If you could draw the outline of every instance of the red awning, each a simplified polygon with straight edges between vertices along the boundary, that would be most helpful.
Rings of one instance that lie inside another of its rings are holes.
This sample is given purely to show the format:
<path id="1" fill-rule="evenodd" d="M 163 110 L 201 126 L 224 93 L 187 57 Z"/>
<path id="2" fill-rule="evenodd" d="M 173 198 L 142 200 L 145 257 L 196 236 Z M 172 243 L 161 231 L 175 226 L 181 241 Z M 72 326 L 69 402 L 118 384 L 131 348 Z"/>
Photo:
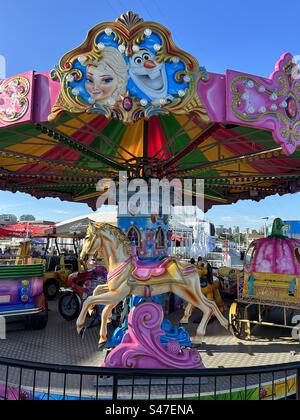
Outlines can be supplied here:
<path id="1" fill-rule="evenodd" d="M 51 226 L 47 226 L 39 227 L 31 225 L 23 224 L 19 224 L 15 225 L 0 225 L 0 236 L 3 237 L 14 237 L 25 238 L 27 234 L 31 237 L 41 236 L 45 235 L 46 229 L 47 231 L 50 227 Z"/>

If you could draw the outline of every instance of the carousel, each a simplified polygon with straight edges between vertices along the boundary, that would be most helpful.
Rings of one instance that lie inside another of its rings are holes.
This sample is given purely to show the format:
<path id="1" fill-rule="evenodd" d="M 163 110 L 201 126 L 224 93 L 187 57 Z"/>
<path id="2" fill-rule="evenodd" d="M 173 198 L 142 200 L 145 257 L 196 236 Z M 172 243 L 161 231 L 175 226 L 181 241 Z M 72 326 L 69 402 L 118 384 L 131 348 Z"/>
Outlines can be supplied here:
<path id="1" fill-rule="evenodd" d="M 133 180 L 139 180 L 142 186 L 152 179 L 172 183 L 187 181 L 189 186 L 188 204 L 196 205 L 201 194 L 205 211 L 218 204 L 231 204 L 243 199 L 261 200 L 271 195 L 300 192 L 300 155 L 297 149 L 300 143 L 300 84 L 297 66 L 291 53 L 285 53 L 276 64 L 274 72 L 267 78 L 229 70 L 224 74 L 211 73 L 191 55 L 175 46 L 169 31 L 160 24 L 145 21 L 130 11 L 113 22 L 102 23 L 91 29 L 82 44 L 64 55 L 55 68 L 44 73 L 29 72 L 2 80 L 0 86 L 0 188 L 6 191 L 27 193 L 37 198 L 54 197 L 69 201 L 87 204 L 94 210 L 111 197 L 107 192 L 112 183 L 116 186 L 115 203 L 119 205 L 118 228 L 103 222 L 89 225 L 81 257 L 82 266 L 88 266 L 95 252 L 102 254 L 108 271 L 107 283 L 98 286 L 84 303 L 77 324 L 78 333 L 84 332 L 85 318 L 97 305 L 103 305 L 99 344 L 101 348 L 107 344 L 107 326 L 114 308 L 123 300 L 130 299 L 121 341 L 107 356 L 104 367 L 197 368 L 203 366 L 199 354 L 190 344 L 185 349 L 178 338 L 183 332 L 176 327 L 164 325 L 164 313 L 157 296 L 172 292 L 189 304 L 185 314 L 187 320 L 193 307 L 201 309 L 203 315 L 192 343 L 201 344 L 210 318 L 214 315 L 224 328 L 228 328 L 228 321 L 215 301 L 205 296 L 201 288 L 198 273 L 194 266 L 167 255 L 173 238 L 168 215 L 164 214 L 159 196 L 156 211 L 152 211 L 153 198 L 149 193 L 142 211 L 137 214 L 130 206 L 133 201 L 133 191 L 129 192 L 129 205 L 124 210 L 124 192 Z M 203 194 L 193 190 L 197 180 L 203 180 Z M 240 326 L 241 320 L 235 314 L 235 322 Z M 168 341 L 162 338 L 169 334 Z"/>

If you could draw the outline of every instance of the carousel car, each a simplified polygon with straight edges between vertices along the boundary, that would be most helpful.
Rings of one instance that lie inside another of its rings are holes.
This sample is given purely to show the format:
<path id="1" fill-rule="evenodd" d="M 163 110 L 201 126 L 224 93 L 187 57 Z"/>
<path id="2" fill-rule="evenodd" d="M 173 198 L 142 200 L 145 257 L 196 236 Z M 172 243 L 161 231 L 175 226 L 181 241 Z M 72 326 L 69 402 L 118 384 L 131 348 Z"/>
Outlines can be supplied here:
<path id="1" fill-rule="evenodd" d="M 254 325 L 262 325 L 278 327 L 295 330 L 295 326 L 292 321 L 295 314 L 299 313 L 300 309 L 300 241 L 295 239 L 291 239 L 283 235 L 283 229 L 284 225 L 281 219 L 275 219 L 273 226 L 272 233 L 269 237 L 260 239 L 252 242 L 245 257 L 244 264 L 244 274 L 243 279 L 238 279 L 238 298 L 232 305 L 230 311 L 230 321 L 234 334 L 239 338 L 251 338 L 251 330 Z M 280 321 L 276 322 L 271 319 L 274 309 L 282 314 L 280 316 Z M 300 337 L 298 328 L 296 336 Z"/>
<path id="2" fill-rule="evenodd" d="M 78 259 L 77 247 L 75 238 L 74 237 L 71 246 L 69 242 L 67 246 L 72 248 L 72 255 L 66 255 L 63 251 L 64 243 L 58 243 L 57 237 L 53 236 L 47 236 L 47 244 L 44 253 L 45 266 L 46 268 L 44 276 L 44 294 L 48 301 L 51 301 L 56 299 L 59 293 L 61 287 L 67 287 L 68 278 L 73 272 L 77 272 L 81 268 Z M 54 240 L 54 246 L 50 253 L 51 244 Z"/>
<path id="3" fill-rule="evenodd" d="M 5 264 L 0 266 L 0 316 L 7 318 L 10 317 L 26 317 L 31 327 L 37 330 L 44 329 L 48 321 L 48 307 L 43 292 L 43 283 L 44 265 L 30 260 L 28 264 L 14 265 Z"/>

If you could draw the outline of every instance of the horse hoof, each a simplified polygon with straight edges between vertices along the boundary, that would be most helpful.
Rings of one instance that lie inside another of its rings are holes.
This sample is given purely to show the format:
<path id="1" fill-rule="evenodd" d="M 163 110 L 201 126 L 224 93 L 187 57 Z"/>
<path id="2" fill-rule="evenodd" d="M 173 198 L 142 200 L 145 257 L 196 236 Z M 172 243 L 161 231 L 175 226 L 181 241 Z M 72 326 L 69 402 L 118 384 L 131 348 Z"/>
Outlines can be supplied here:
<path id="1" fill-rule="evenodd" d="M 202 344 L 203 338 L 201 337 L 196 337 L 198 336 L 191 338 L 191 342 L 194 348 L 194 346 L 201 346 Z"/>
<path id="2" fill-rule="evenodd" d="M 87 328 L 83 328 L 80 332 L 79 334 L 82 340 L 86 337 L 85 336 Z"/>
<path id="3" fill-rule="evenodd" d="M 99 343 L 98 345 L 98 349 L 99 351 L 103 351 L 106 347 L 107 342 L 102 342 L 104 343 Z"/>

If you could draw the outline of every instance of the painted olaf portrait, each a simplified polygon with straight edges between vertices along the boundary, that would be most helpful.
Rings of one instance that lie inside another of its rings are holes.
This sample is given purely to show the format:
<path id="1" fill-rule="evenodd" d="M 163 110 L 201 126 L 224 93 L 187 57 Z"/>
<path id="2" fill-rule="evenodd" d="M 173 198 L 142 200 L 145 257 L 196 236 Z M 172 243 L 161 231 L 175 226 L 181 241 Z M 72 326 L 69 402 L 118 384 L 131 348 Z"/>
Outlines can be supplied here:
<path id="1" fill-rule="evenodd" d="M 171 101 L 174 97 L 169 94 L 169 87 L 165 63 L 157 63 L 157 54 L 150 46 L 147 48 L 143 47 L 142 49 L 131 57 L 129 61 L 129 69 L 130 81 L 132 85 L 131 91 L 136 93 L 139 89 L 138 95 L 144 96 L 143 103 L 149 102 L 154 105 L 158 104 L 165 103 L 169 100 Z M 156 49 L 160 49 L 160 44 L 155 44 Z M 148 45 L 148 42 L 144 43 Z"/>
<path id="2" fill-rule="evenodd" d="M 125 123 L 133 123 L 142 118 L 148 119 L 153 116 L 166 113 L 185 114 L 193 111 L 199 115 L 203 121 L 207 121 L 208 117 L 197 94 L 197 86 L 200 79 L 205 80 L 208 76 L 205 70 L 199 71 L 199 65 L 196 59 L 176 47 L 172 40 L 169 32 L 163 27 L 154 23 L 141 21 L 136 15 L 132 15 L 131 20 L 125 15 L 108 27 L 102 24 L 94 28 L 89 34 L 85 42 L 78 48 L 68 53 L 62 58 L 58 67 L 53 70 L 51 75 L 53 80 L 59 79 L 63 88 L 49 118 L 54 120 L 64 109 L 73 112 L 87 112 L 101 114 L 109 118 L 115 118 L 121 120 Z"/>

